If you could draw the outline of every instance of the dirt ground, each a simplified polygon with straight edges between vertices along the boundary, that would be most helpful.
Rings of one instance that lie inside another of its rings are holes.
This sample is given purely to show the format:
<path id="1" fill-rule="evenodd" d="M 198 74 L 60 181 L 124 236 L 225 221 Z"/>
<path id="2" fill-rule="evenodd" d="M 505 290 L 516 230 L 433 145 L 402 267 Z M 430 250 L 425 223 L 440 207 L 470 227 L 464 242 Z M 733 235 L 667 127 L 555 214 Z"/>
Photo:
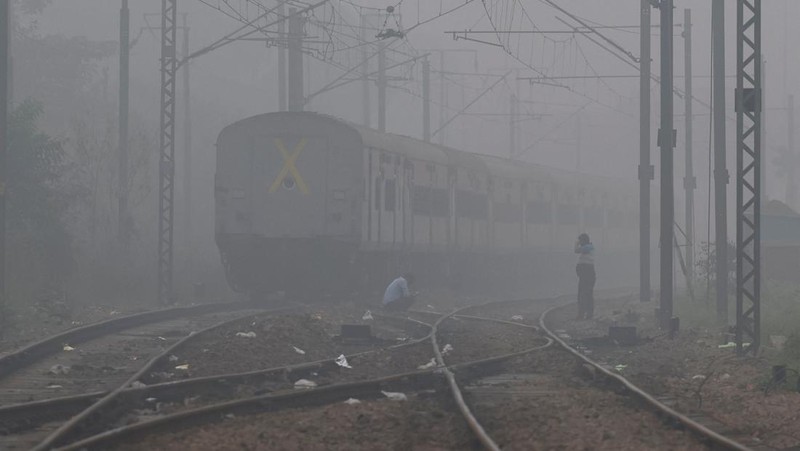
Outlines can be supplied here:
<path id="1" fill-rule="evenodd" d="M 426 451 L 460 449 L 475 449 L 471 436 L 462 419 L 442 407 L 441 403 L 429 395 L 409 395 L 408 401 L 391 401 L 387 399 L 362 402 L 350 405 L 341 403 L 310 409 L 291 410 L 238 418 L 230 418 L 223 422 L 189 430 L 151 437 L 147 436 L 116 449 L 120 451 L 148 449 L 171 450 L 354 450 L 411 450 Z"/>
<path id="2" fill-rule="evenodd" d="M 571 342 L 585 348 L 591 358 L 619 371 L 632 382 L 655 395 L 666 399 L 682 413 L 707 417 L 709 425 L 749 446 L 764 446 L 776 449 L 784 449 L 800 445 L 800 396 L 794 388 L 795 377 L 789 374 L 788 383 L 773 386 L 770 382 L 773 360 L 764 356 L 775 354 L 775 350 L 765 346 L 761 358 L 737 357 L 733 349 L 725 345 L 729 337 L 718 330 L 686 329 L 671 339 L 655 327 L 653 304 L 643 305 L 636 300 L 620 300 L 609 303 L 599 303 L 595 321 L 574 321 L 575 309 L 571 308 L 559 312 L 548 322 Z M 640 345 L 622 346 L 605 339 L 610 325 L 636 325 L 641 341 Z"/>

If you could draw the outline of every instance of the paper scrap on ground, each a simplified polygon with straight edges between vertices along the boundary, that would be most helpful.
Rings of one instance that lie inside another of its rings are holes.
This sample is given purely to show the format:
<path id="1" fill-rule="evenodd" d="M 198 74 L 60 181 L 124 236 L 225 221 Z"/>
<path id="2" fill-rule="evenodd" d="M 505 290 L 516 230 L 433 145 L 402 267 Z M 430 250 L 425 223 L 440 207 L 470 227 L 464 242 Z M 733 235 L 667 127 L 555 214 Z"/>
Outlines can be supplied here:
<path id="1" fill-rule="evenodd" d="M 67 344 L 64 344 L 63 349 L 63 351 L 74 351 L 75 349 L 75 348 Z"/>
<path id="2" fill-rule="evenodd" d="M 523 319 L 524 318 L 520 315 L 515 315 L 510 318 L 514 321 L 522 321 Z"/>
<path id="3" fill-rule="evenodd" d="M 46 387 L 46 388 L 53 389 L 64 388 L 62 387 L 64 386 L 55 384 L 51 384 Z"/>
<path id="4" fill-rule="evenodd" d="M 368 310 L 363 314 L 362 319 L 363 320 L 372 320 L 374 319 L 370 310 Z"/>
<path id="5" fill-rule="evenodd" d="M 627 368 L 628 365 L 623 364 L 619 364 L 614 367 L 614 368 L 616 371 L 621 372 L 626 368 Z"/>
<path id="6" fill-rule="evenodd" d="M 251 338 L 255 338 L 256 336 L 255 332 L 251 331 L 247 332 L 237 332 L 236 335 L 238 337 Z"/>
<path id="7" fill-rule="evenodd" d="M 352 398 L 350 398 L 346 400 L 345 399 L 344 403 L 350 405 L 360 404 L 361 403 L 358 399 Z"/>
<path id="8" fill-rule="evenodd" d="M 306 352 L 298 347 L 292 346 L 294 350 L 297 354 L 304 355 L 305 355 Z"/>
<path id="9" fill-rule="evenodd" d="M 391 392 L 381 391 L 383 395 L 387 397 L 389 400 L 396 401 L 407 401 L 407 397 L 404 393 L 396 392 Z"/>
<path id="10" fill-rule="evenodd" d="M 175 367 L 175 369 L 180 370 L 188 370 L 189 368 L 189 364 L 183 364 Z"/>
<path id="11" fill-rule="evenodd" d="M 446 355 L 454 349 L 451 344 L 447 344 L 443 347 L 442 351 L 442 355 Z"/>
<path id="12" fill-rule="evenodd" d="M 344 354 L 341 354 L 340 356 L 336 358 L 335 362 L 338 366 L 346 368 L 353 368 L 349 364 Z"/>
<path id="13" fill-rule="evenodd" d="M 314 382 L 306 379 L 300 379 L 294 383 L 294 387 L 297 388 L 313 388 L 317 386 L 318 385 Z"/>
<path id="14" fill-rule="evenodd" d="M 428 363 L 418 366 L 419 371 L 420 370 L 423 370 L 435 367 L 436 366 L 436 362 L 435 358 L 432 358 Z"/>
<path id="15" fill-rule="evenodd" d="M 723 348 L 732 348 L 736 346 L 737 345 L 733 342 L 728 342 L 728 343 L 720 345 L 718 345 L 718 348 L 722 349 Z"/>
<path id="16" fill-rule="evenodd" d="M 143 383 L 139 381 L 135 381 L 130 384 L 131 388 L 138 388 L 138 389 L 146 387 L 146 384 Z"/>
<path id="17" fill-rule="evenodd" d="M 706 376 L 701 374 L 697 374 L 692 377 L 692 380 L 702 380 L 706 379 Z"/>

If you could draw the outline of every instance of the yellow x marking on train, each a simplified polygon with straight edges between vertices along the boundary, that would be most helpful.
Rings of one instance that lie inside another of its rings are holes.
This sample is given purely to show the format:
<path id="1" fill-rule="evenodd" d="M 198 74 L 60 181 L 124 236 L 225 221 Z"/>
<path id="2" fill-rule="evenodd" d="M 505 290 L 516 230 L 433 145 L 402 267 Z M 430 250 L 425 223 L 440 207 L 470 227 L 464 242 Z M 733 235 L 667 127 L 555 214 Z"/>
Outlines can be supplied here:
<path id="1" fill-rule="evenodd" d="M 282 139 L 276 138 L 274 142 L 276 146 L 282 155 L 284 160 L 284 165 L 281 171 L 268 190 L 269 193 L 274 193 L 279 187 L 286 177 L 290 174 L 303 194 L 309 194 L 308 188 L 298 171 L 295 164 L 298 156 L 303 150 L 307 142 L 306 138 L 302 138 L 296 145 L 291 154 L 287 150 Z"/>

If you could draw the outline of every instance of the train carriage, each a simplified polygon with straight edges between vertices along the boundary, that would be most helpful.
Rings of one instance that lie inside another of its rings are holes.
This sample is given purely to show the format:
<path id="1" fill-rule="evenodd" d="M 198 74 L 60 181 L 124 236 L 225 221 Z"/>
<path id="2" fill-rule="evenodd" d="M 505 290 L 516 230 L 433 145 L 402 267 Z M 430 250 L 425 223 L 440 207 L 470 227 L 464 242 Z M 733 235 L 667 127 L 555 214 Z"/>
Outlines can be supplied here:
<path id="1" fill-rule="evenodd" d="M 606 263 L 616 265 L 614 273 L 635 275 L 636 234 L 629 231 L 636 206 L 623 182 L 495 157 L 470 153 L 353 125 L 329 116 L 305 112 L 266 113 L 231 124 L 220 133 L 217 144 L 217 170 L 215 183 L 216 239 L 231 287 L 246 292 L 282 291 L 311 293 L 356 291 L 380 286 L 399 271 L 410 268 L 421 274 L 422 284 L 446 283 L 471 289 L 501 285 L 523 289 L 544 281 L 551 288 L 574 281 L 571 247 L 578 232 L 590 231 Z"/>

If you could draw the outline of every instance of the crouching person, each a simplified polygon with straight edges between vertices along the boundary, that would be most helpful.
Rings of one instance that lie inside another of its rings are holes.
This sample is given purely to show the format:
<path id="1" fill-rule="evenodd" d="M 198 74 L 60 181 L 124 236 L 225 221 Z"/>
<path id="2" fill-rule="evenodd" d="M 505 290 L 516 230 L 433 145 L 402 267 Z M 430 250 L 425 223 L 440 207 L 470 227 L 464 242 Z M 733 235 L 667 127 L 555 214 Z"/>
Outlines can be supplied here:
<path id="1" fill-rule="evenodd" d="M 383 299 L 383 307 L 388 310 L 397 311 L 407 311 L 416 300 L 409 287 L 414 285 L 414 274 L 406 273 L 391 282 L 386 289 Z"/>

